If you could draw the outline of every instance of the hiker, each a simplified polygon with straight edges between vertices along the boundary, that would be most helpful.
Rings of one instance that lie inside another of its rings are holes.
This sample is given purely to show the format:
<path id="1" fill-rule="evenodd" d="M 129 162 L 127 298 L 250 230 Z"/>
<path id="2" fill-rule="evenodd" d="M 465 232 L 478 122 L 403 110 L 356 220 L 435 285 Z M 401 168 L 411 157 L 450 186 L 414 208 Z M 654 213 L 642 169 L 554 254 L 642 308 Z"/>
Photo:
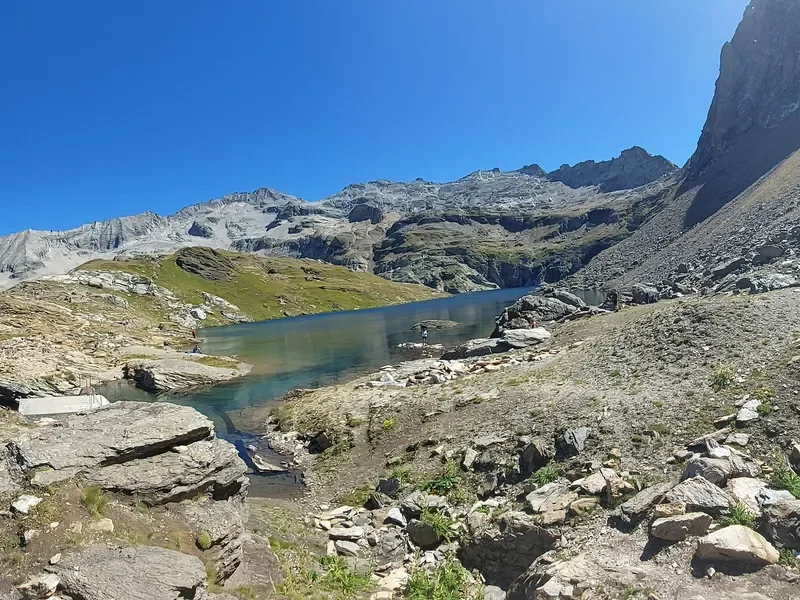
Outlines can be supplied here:
<path id="1" fill-rule="evenodd" d="M 202 352 L 197 344 L 195 344 L 193 349 L 192 352 L 194 354 L 199 354 Z"/>
<path id="2" fill-rule="evenodd" d="M 537 321 L 534 319 L 536 318 L 531 317 L 530 319 L 529 317 L 529 322 L 530 328 L 537 328 Z"/>
<path id="3" fill-rule="evenodd" d="M 422 326 L 421 329 L 421 337 L 423 346 L 426 346 L 428 342 L 428 330 L 427 326 Z"/>

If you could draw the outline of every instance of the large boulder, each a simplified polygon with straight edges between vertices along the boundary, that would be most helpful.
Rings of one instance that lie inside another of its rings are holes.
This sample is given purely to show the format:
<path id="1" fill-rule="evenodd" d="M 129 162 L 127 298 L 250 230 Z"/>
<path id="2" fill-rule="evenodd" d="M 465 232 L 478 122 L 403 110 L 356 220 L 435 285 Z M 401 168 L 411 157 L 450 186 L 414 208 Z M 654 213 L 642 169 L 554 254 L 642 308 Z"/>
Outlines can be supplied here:
<path id="1" fill-rule="evenodd" d="M 780 557 L 778 551 L 762 536 L 750 528 L 740 525 L 731 525 L 712 533 L 700 540 L 695 555 L 697 559 L 711 562 L 738 563 L 745 566 L 760 567 L 778 563 Z"/>
<path id="2" fill-rule="evenodd" d="M 683 502 L 688 510 L 694 512 L 703 512 L 713 515 L 719 515 L 728 513 L 732 504 L 732 499 L 726 492 L 702 477 L 697 476 L 683 481 L 666 493 L 664 498 L 666 502 L 673 503 Z"/>
<path id="3" fill-rule="evenodd" d="M 513 348 L 525 348 L 529 346 L 540 344 L 550 339 L 551 335 L 548 331 L 541 327 L 527 329 L 515 329 L 504 331 L 501 339 L 507 343 Z"/>
<path id="4" fill-rule="evenodd" d="M 729 456 L 716 458 L 710 457 L 693 457 L 688 461 L 683 478 L 688 479 L 699 476 L 704 478 L 714 484 L 724 486 L 730 478 L 745 477 L 751 478 L 759 476 L 762 470 L 757 464 L 731 452 Z M 719 449 L 727 449 L 723 447 Z"/>
<path id="5" fill-rule="evenodd" d="M 634 304 L 650 304 L 658 302 L 660 299 L 660 295 L 657 289 L 651 286 L 636 284 L 631 289 L 632 299 Z"/>
<path id="6" fill-rule="evenodd" d="M 506 341 L 498 339 L 484 339 L 480 338 L 471 340 L 443 354 L 442 360 L 455 360 L 473 357 L 478 357 L 498 353 L 506 352 L 513 348 Z"/>
<path id="7" fill-rule="evenodd" d="M 110 548 L 104 545 L 94 545 L 63 558 L 56 569 L 64 594 L 84 600 L 171 600 L 203 598 L 206 592 L 206 570 L 199 558 L 176 551 L 155 547 Z"/>
<path id="8" fill-rule="evenodd" d="M 34 485 L 45 486 L 80 475 L 107 490 L 137 496 L 153 504 L 178 500 L 205 492 L 217 499 L 245 496 L 249 484 L 245 465 L 232 445 L 215 437 L 213 423 L 192 408 L 165 403 L 118 402 L 85 414 L 72 415 L 63 420 L 61 427 L 34 429 L 25 438 L 9 443 L 9 452 L 16 467 L 24 473 L 32 473 L 31 481 Z"/>

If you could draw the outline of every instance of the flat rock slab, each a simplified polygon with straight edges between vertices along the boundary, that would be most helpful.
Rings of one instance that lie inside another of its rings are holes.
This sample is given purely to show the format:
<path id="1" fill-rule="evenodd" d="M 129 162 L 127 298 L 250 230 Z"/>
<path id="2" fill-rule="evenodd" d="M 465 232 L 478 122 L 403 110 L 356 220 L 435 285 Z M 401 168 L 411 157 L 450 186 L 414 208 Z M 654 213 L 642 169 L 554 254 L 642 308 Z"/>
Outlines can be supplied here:
<path id="1" fill-rule="evenodd" d="M 112 548 L 102 545 L 94 545 L 78 553 L 65 557 L 55 570 L 60 579 L 63 590 L 67 595 L 85 600 L 180 600 L 188 598 L 200 598 L 205 594 L 206 582 L 205 567 L 199 558 L 178 552 L 155 547 Z"/>
<path id="2" fill-rule="evenodd" d="M 128 378 L 133 379 L 137 387 L 149 392 L 173 391 L 213 385 L 243 376 L 251 370 L 252 366 L 231 361 L 231 367 L 222 367 L 205 365 L 190 357 L 184 358 L 169 358 L 152 360 L 131 364 L 126 367 L 126 374 Z"/>
<path id="3" fill-rule="evenodd" d="M 99 464 L 117 464 L 129 460 L 159 453 L 173 447 L 206 439 L 213 436 L 214 428 L 211 421 L 192 408 L 165 403 L 118 402 L 84 415 L 73 415 L 65 419 L 62 427 L 33 430 L 28 439 L 10 443 L 11 452 L 25 470 L 41 467 L 50 467 L 56 470 L 72 468 L 93 467 Z"/>
<path id="4" fill-rule="evenodd" d="M 136 495 L 153 504 L 180 500 L 198 493 L 210 492 L 216 500 L 236 495 L 245 496 L 249 482 L 246 476 L 246 466 L 232 445 L 214 437 L 213 423 L 192 408 L 165 403 L 119 402 L 86 414 L 73 415 L 65 419 L 63 427 L 33 430 L 28 437 L 9 444 L 10 455 L 23 473 L 36 469 L 31 481 L 34 485 L 45 486 L 82 474 L 89 482 L 111 491 Z"/>

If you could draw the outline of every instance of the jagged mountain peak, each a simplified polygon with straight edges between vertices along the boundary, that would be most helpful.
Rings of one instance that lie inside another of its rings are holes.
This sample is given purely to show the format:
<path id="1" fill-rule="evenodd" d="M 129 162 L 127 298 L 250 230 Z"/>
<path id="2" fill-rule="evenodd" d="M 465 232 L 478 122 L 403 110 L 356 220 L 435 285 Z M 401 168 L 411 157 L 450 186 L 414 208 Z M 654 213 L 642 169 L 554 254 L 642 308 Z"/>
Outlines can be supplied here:
<path id="1" fill-rule="evenodd" d="M 573 166 L 566 164 L 547 175 L 551 180 L 561 182 L 572 188 L 598 186 L 602 192 L 609 192 L 635 188 L 648 184 L 664 176 L 678 171 L 677 165 L 660 155 L 652 155 L 643 148 L 635 146 L 621 152 L 620 156 L 610 160 L 597 162 L 593 160 L 584 161 Z"/>

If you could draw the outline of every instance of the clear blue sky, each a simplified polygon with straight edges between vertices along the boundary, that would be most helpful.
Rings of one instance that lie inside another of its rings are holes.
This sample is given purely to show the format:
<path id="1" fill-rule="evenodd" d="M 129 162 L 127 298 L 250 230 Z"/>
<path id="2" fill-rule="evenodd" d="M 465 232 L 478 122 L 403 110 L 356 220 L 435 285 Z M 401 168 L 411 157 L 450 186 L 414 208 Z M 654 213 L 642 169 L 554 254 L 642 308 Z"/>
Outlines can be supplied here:
<path id="1" fill-rule="evenodd" d="M 721 45 L 733 35 L 747 0 L 613 0 L 335 0 L 78 0 L 4 0 L 0 5 L 0 234 L 28 228 L 64 229 L 88 221 L 150 210 L 163 214 L 234 191 L 271 187 L 313 200 L 337 191 L 349 183 L 376 179 L 448 181 L 480 168 L 514 169 L 534 161 L 549 169 L 587 159 L 606 159 L 635 144 L 683 164 L 693 151 L 713 94 Z"/>

